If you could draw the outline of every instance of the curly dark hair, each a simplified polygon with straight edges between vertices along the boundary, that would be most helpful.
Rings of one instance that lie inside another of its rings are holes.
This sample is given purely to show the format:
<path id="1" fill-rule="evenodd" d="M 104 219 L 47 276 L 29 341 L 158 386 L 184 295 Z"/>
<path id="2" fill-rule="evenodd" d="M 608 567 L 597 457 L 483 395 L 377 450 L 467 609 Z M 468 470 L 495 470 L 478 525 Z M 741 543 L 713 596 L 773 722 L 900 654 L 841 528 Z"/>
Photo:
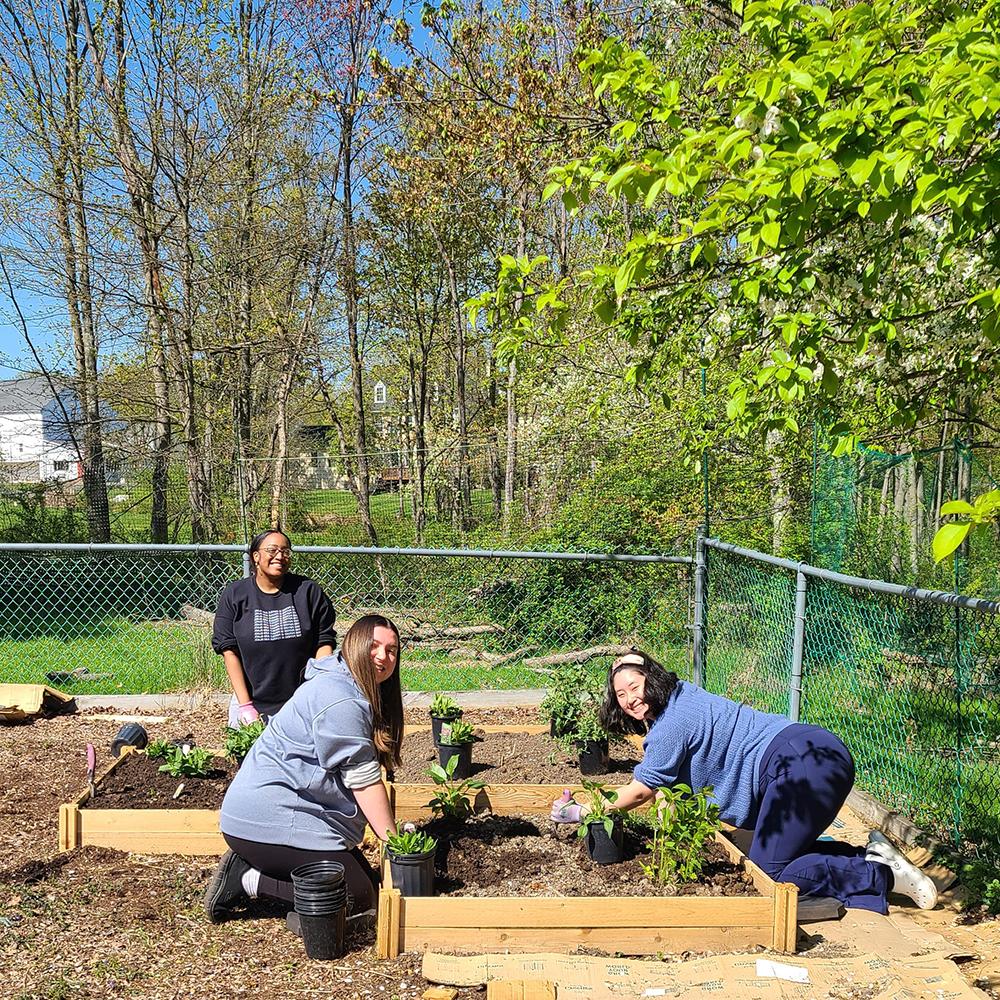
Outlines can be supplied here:
<path id="1" fill-rule="evenodd" d="M 629 653 L 616 659 L 609 671 L 603 700 L 599 710 L 599 722 L 609 733 L 623 735 L 631 733 L 644 735 L 647 730 L 647 724 L 626 714 L 618 703 L 614 688 L 614 677 L 623 670 L 635 670 L 645 677 L 644 698 L 653 718 L 658 717 L 666 706 L 678 683 L 677 673 L 669 671 L 647 653 L 634 649 Z"/>

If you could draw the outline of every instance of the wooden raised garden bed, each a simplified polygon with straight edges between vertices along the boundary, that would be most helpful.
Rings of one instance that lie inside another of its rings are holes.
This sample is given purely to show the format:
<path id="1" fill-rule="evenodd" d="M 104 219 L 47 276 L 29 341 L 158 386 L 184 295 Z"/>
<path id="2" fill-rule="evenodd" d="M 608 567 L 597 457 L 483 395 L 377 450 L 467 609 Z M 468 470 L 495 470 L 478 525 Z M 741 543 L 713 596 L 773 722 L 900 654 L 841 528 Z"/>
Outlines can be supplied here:
<path id="1" fill-rule="evenodd" d="M 795 952 L 798 910 L 798 890 L 794 885 L 774 882 L 739 850 L 723 833 L 715 837 L 725 855 L 740 871 L 745 872 L 760 895 L 610 896 L 453 896 L 405 897 L 393 887 L 387 863 L 378 902 L 376 951 L 380 958 L 394 958 L 402 951 L 434 948 L 455 951 L 570 951 L 582 946 L 612 953 L 640 955 L 696 949 L 729 950 L 760 946 L 783 952 Z M 553 786 L 496 786 L 488 791 L 489 804 L 499 816 L 547 810 L 553 798 Z M 398 818 L 415 819 L 426 816 L 426 795 L 413 787 L 397 786 L 394 790 Z"/>
<path id="2" fill-rule="evenodd" d="M 150 808 L 140 809 L 86 808 L 91 798 L 86 788 L 77 799 L 59 806 L 59 851 L 67 851 L 85 844 L 150 854 L 179 854 L 219 856 L 227 849 L 219 830 L 219 809 Z M 427 802 L 433 792 L 433 785 L 389 786 L 390 796 L 399 801 L 409 814 Z M 519 808 L 525 811 L 536 811 L 544 802 L 546 809 L 562 788 L 554 792 L 552 786 L 538 785 L 536 794 L 524 798 Z M 538 734 L 549 731 L 540 725 L 504 726 L 481 726 L 487 732 L 504 732 Z M 114 761 L 95 778 L 97 790 L 134 750 L 127 746 L 121 757 Z M 477 799 L 477 809 L 490 809 L 499 813 L 505 805 L 494 806 L 491 790 L 485 788 Z M 429 730 L 429 725 L 407 726 L 408 733 Z"/>
<path id="3" fill-rule="evenodd" d="M 67 851 L 85 844 L 149 854 L 221 855 L 227 848 L 219 830 L 219 809 L 164 809 L 160 808 L 138 809 L 87 808 L 91 796 L 88 788 L 74 802 L 61 804 L 59 808 L 59 851 Z M 133 747 L 126 747 L 121 755 L 96 777 L 95 785 L 98 789 L 135 752 Z"/>

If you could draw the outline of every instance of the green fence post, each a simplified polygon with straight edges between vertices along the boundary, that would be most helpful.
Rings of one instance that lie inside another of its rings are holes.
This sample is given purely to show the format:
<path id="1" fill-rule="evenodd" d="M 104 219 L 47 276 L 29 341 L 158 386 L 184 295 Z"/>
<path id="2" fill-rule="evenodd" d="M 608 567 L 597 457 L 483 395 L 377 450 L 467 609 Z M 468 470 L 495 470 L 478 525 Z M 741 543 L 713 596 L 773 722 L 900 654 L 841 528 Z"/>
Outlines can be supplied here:
<path id="1" fill-rule="evenodd" d="M 706 607 L 707 565 L 704 533 L 700 528 L 697 533 L 695 559 L 694 600 L 692 655 L 692 677 L 695 684 L 701 687 L 705 686 L 706 627 Z"/>
<path id="2" fill-rule="evenodd" d="M 807 575 L 800 567 L 796 574 L 796 591 L 792 653 L 789 695 L 789 719 L 795 723 L 800 721 L 805 632 L 807 589 Z"/>

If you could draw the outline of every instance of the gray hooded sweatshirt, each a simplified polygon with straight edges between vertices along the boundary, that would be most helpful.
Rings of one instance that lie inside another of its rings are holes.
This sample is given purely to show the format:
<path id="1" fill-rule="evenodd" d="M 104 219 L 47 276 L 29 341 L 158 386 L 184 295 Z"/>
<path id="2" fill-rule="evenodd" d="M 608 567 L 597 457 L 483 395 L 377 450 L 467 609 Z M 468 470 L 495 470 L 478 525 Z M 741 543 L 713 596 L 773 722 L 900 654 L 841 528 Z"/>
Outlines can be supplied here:
<path id="1" fill-rule="evenodd" d="M 307 663 L 304 682 L 272 719 L 247 756 L 228 789 L 222 804 L 220 826 L 224 834 L 251 841 L 311 850 L 350 850 L 362 841 L 366 822 L 350 789 L 370 785 L 380 778 L 374 739 L 372 709 L 339 653 Z"/>

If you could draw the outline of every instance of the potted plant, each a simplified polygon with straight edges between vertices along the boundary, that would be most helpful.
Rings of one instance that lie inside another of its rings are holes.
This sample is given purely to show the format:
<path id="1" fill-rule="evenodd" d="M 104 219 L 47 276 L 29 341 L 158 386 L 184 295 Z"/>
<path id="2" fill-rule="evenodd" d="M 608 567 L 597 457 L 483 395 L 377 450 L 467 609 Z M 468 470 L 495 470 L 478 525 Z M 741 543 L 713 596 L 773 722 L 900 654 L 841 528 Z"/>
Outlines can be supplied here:
<path id="1" fill-rule="evenodd" d="M 393 887 L 398 889 L 403 896 L 432 896 L 434 886 L 434 861 L 437 848 L 437 839 L 424 832 L 399 826 L 395 834 L 390 834 L 386 843 L 386 850 L 389 860 Z"/>
<path id="2" fill-rule="evenodd" d="M 617 792 L 606 788 L 599 783 L 583 781 L 589 811 L 583 816 L 577 835 L 584 839 L 588 856 L 596 863 L 602 865 L 617 863 L 623 859 L 624 845 L 624 827 L 621 814 L 612 809 L 617 797 Z"/>
<path id="3" fill-rule="evenodd" d="M 552 673 L 552 682 L 540 706 L 541 716 L 549 721 L 551 737 L 559 738 L 572 732 L 583 705 L 593 702 L 599 703 L 603 692 L 603 681 L 586 668 L 585 664 L 563 664 Z"/>
<path id="4" fill-rule="evenodd" d="M 432 732 L 435 745 L 440 745 L 441 728 L 444 723 L 451 723 L 461 718 L 463 711 L 456 701 L 447 695 L 437 693 L 432 700 L 429 710 L 431 720 Z"/>
<path id="5" fill-rule="evenodd" d="M 580 770 L 582 775 L 594 775 L 607 773 L 609 758 L 609 744 L 608 735 L 599 722 L 597 704 L 590 703 L 582 709 L 571 731 L 567 732 L 560 742 L 564 744 L 571 742 L 577 753 Z"/>
<path id="6" fill-rule="evenodd" d="M 470 776 L 472 760 L 472 746 L 477 737 L 471 724 L 458 719 L 450 723 L 443 723 L 441 730 L 440 741 L 438 745 L 440 766 L 444 768 L 453 768 L 449 772 L 454 778 L 465 779 Z M 453 760 L 458 761 L 453 765 L 449 763 Z"/>

